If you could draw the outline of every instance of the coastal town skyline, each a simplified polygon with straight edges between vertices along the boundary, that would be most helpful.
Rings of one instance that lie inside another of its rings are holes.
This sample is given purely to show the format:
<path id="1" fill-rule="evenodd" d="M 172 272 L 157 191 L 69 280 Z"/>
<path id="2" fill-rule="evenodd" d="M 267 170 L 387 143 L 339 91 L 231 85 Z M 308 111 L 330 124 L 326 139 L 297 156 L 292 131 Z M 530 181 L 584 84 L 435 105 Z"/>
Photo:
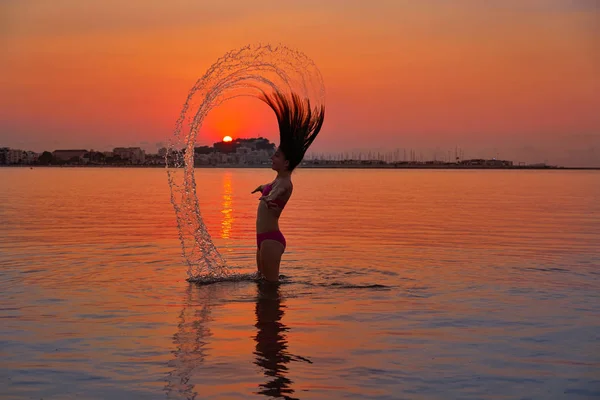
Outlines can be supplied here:
<path id="1" fill-rule="evenodd" d="M 536 164 L 559 165 L 565 167 L 573 167 L 596 168 L 600 167 L 600 147 L 594 146 L 581 150 L 582 157 L 581 162 L 568 162 L 572 152 L 567 152 L 562 156 L 544 152 L 531 146 L 527 146 L 519 149 L 496 146 L 480 148 L 467 144 L 466 146 L 456 144 L 447 146 L 423 147 L 400 146 L 396 147 L 374 146 L 367 148 L 341 148 L 336 151 L 329 151 L 316 146 L 307 154 L 308 158 L 322 158 L 335 159 L 342 155 L 354 155 L 355 159 L 367 158 L 367 154 L 386 154 L 400 152 L 405 158 L 399 157 L 398 159 L 421 161 L 449 161 L 457 158 L 484 159 L 497 159 L 512 160 L 515 164 L 528 165 Z M 59 142 L 49 148 L 34 144 L 30 146 L 11 146 L 6 142 L 0 142 L 0 148 L 5 147 L 34 152 L 40 154 L 46 151 L 69 149 L 84 149 L 90 151 L 109 152 L 116 148 L 139 148 L 147 154 L 157 154 L 160 149 L 167 146 L 167 141 L 151 142 L 147 141 L 114 143 L 110 143 L 90 146 L 83 139 L 80 146 L 73 146 L 63 145 Z M 212 142 L 206 138 L 200 138 L 195 147 L 210 146 L 224 141 Z M 276 144 L 277 138 L 270 138 L 266 135 L 259 135 L 260 138 L 264 137 Z M 250 139 L 254 138 L 233 136 L 231 140 Z"/>
<path id="2" fill-rule="evenodd" d="M 393 166 L 398 167 L 480 167 L 503 168 L 564 168 L 564 166 L 550 165 L 546 163 L 529 163 L 504 159 L 497 157 L 466 157 L 463 149 L 457 147 L 452 151 L 436 152 L 432 158 L 425 157 L 423 153 L 412 149 L 400 148 L 383 151 L 359 151 L 328 153 L 310 152 L 305 155 L 303 166 L 338 167 L 354 167 L 358 166 L 377 167 Z M 179 150 L 185 153 L 185 149 L 177 149 L 162 147 L 155 152 L 148 152 L 140 147 L 116 147 L 108 151 L 103 151 L 92 149 L 58 149 L 51 151 L 46 150 L 39 153 L 29 150 L 13 149 L 9 147 L 0 147 L 0 165 L 77 166 L 146 166 L 151 167 L 164 166 L 169 154 L 175 155 Z M 276 149 L 276 144 L 263 137 L 234 139 L 227 135 L 222 140 L 211 145 L 194 146 L 194 162 L 196 167 L 207 166 L 270 166 L 270 158 Z"/>

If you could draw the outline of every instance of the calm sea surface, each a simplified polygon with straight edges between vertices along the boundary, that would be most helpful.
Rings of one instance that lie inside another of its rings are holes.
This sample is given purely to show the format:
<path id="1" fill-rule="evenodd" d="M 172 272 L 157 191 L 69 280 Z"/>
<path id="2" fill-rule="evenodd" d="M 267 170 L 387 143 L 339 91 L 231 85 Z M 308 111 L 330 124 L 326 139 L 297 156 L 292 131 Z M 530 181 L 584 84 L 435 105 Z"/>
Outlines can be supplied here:
<path id="1" fill-rule="evenodd" d="M 280 270 L 286 277 L 278 291 L 263 289 L 253 282 L 226 282 L 200 287 L 187 283 L 165 169 L 2 168 L 0 176 L 0 399 L 245 399 L 265 397 L 295 399 L 579 399 L 600 398 L 600 171 L 513 171 L 299 170 L 294 174 L 295 192 L 282 217 L 281 227 L 289 243 Z M 255 271 L 255 216 L 258 197 L 249 192 L 274 177 L 271 170 L 233 169 L 196 169 L 200 207 L 215 242 L 229 263 L 240 272 Z"/>

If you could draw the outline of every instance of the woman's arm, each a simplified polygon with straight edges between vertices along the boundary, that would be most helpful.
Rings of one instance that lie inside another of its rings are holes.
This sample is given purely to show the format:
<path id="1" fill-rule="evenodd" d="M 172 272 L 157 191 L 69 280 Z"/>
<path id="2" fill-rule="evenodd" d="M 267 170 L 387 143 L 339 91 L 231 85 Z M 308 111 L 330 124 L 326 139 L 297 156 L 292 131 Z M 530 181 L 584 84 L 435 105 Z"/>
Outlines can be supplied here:
<path id="1" fill-rule="evenodd" d="M 259 200 L 266 202 L 269 208 L 274 208 L 279 206 L 273 202 L 283 197 L 290 188 L 289 182 L 284 181 L 279 181 L 274 184 L 270 192 L 267 196 L 261 196 Z"/>

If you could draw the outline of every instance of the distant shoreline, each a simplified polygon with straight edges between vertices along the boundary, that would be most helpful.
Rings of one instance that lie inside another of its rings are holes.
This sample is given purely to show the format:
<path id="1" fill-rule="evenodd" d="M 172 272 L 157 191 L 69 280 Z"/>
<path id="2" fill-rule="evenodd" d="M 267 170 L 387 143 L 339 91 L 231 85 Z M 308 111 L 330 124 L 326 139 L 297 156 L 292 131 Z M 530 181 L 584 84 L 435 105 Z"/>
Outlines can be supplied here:
<path id="1" fill-rule="evenodd" d="M 567 170 L 600 170 L 600 167 L 568 167 L 546 166 L 492 166 L 470 165 L 420 165 L 416 164 L 408 165 L 333 165 L 325 165 L 314 164 L 310 165 L 302 165 L 297 168 L 302 169 L 408 169 L 451 170 L 556 170 L 560 171 Z M 119 169 L 140 168 L 167 168 L 163 165 L 97 165 L 0 165 L 0 167 L 13 168 L 96 168 L 115 168 Z M 224 164 L 208 165 L 195 166 L 195 169 L 270 169 L 269 165 L 246 165 Z"/>

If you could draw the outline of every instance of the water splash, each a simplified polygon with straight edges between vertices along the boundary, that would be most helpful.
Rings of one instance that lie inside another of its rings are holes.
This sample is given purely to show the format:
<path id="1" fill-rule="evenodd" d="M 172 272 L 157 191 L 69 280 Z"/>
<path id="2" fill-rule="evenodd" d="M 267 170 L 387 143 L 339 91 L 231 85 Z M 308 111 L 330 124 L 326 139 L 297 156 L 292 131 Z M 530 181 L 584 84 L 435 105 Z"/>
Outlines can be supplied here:
<path id="1" fill-rule="evenodd" d="M 231 272 L 224 259 L 215 246 L 202 218 L 199 204 L 196 193 L 196 185 L 194 173 L 194 151 L 197 135 L 205 118 L 211 110 L 227 100 L 243 96 L 249 96 L 259 98 L 265 93 L 278 92 L 288 96 L 294 93 L 309 100 L 316 111 L 325 104 L 325 90 L 322 77 L 314 62 L 302 53 L 284 46 L 254 45 L 231 51 L 219 58 L 195 84 L 190 91 L 176 124 L 175 132 L 169 143 L 167 154 L 165 155 L 168 178 L 171 191 L 171 202 L 175 210 L 182 249 L 182 254 L 188 266 L 188 281 L 219 281 L 232 276 Z"/>

